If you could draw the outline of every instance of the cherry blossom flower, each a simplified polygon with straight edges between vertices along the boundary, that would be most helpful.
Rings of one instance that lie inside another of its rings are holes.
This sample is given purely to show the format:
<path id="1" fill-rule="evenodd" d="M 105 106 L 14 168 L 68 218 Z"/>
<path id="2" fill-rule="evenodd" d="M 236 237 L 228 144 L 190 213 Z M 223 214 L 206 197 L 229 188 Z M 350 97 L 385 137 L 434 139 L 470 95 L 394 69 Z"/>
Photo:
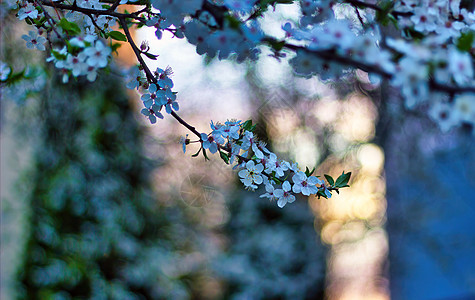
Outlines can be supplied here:
<path id="1" fill-rule="evenodd" d="M 268 181 L 265 185 L 266 193 L 261 195 L 260 194 L 260 198 L 267 198 L 271 200 L 274 200 L 276 197 L 274 193 L 275 189 L 273 185 L 269 182 Z"/>
<path id="2" fill-rule="evenodd" d="M 435 102 L 430 108 L 429 112 L 429 116 L 436 122 L 437 122 L 442 132 L 447 132 L 451 129 L 457 125 L 457 116 L 454 112 L 452 106 L 447 103 L 440 101 Z"/>
<path id="3" fill-rule="evenodd" d="M 103 68 L 107 65 L 108 61 L 108 57 L 111 53 L 111 49 L 103 44 L 101 41 L 96 41 L 95 45 L 87 48 L 83 51 L 88 57 L 86 63 L 91 66 L 96 66 L 102 68 Z"/>
<path id="4" fill-rule="evenodd" d="M 227 121 L 223 127 L 221 132 L 223 138 L 238 139 L 239 137 L 239 132 L 240 128 L 239 125 L 240 121 Z"/>
<path id="5" fill-rule="evenodd" d="M 475 94 L 469 93 L 470 94 L 465 94 L 459 95 L 455 98 L 454 103 L 454 109 L 457 110 L 461 120 L 470 123 L 475 124 Z"/>
<path id="6" fill-rule="evenodd" d="M 212 153 L 216 153 L 218 149 L 218 147 L 213 136 L 214 135 L 208 135 L 205 133 L 201 133 L 201 137 L 202 143 L 204 149 L 210 149 L 208 150 Z"/>
<path id="7" fill-rule="evenodd" d="M 157 93 L 156 93 L 158 89 L 156 85 L 157 84 L 150 84 L 149 89 L 148 88 L 149 93 L 145 94 L 144 93 L 141 97 L 142 102 L 143 100 L 144 105 L 146 108 L 150 108 L 155 102 L 157 99 Z"/>
<path id="8" fill-rule="evenodd" d="M 26 42 L 26 44 L 27 48 L 32 49 L 36 48 L 37 49 L 41 51 L 43 51 L 46 49 L 44 45 L 42 45 L 46 42 L 46 38 L 38 35 L 39 34 L 35 31 L 29 31 L 29 35 L 23 35 L 22 37 Z"/>
<path id="9" fill-rule="evenodd" d="M 300 171 L 299 170 L 292 178 L 292 182 L 293 180 L 294 184 L 292 188 L 293 192 L 297 193 L 301 193 L 304 195 L 308 196 L 311 194 L 315 194 L 318 192 L 318 188 L 315 185 L 324 183 L 316 177 L 312 176 L 311 176 L 307 178 L 307 176 L 304 172 Z"/>
<path id="10" fill-rule="evenodd" d="M 21 8 L 20 9 L 18 12 L 18 19 L 21 20 L 22 20 L 28 17 L 34 19 L 35 19 L 38 17 L 39 13 L 35 6 L 30 3 L 27 4 L 27 5 Z"/>
<path id="11" fill-rule="evenodd" d="M 285 181 L 282 185 L 282 189 L 276 189 L 274 192 L 275 197 L 278 198 L 277 205 L 281 208 L 282 208 L 288 203 L 292 203 L 295 201 L 295 197 L 291 192 L 291 186 L 289 182 Z"/>
<path id="12" fill-rule="evenodd" d="M 82 74 L 86 70 L 88 66 L 85 62 L 86 58 L 86 55 L 82 52 L 77 55 L 79 56 L 74 56 L 70 54 L 68 54 L 65 65 L 67 68 L 72 70 L 73 77 L 74 76 L 78 76 Z"/>
<path id="13" fill-rule="evenodd" d="M 87 66 L 86 70 L 85 71 L 84 75 L 86 75 L 87 80 L 91 82 L 95 81 L 95 80 L 97 76 L 97 68 L 93 66 Z"/>
<path id="14" fill-rule="evenodd" d="M 148 117 L 151 123 L 152 124 L 156 123 L 157 119 L 156 121 L 157 116 L 158 118 L 163 119 L 163 115 L 159 112 L 160 108 L 160 106 L 154 104 L 151 108 L 145 108 L 141 110 L 141 113 L 147 117 Z"/>
<path id="15" fill-rule="evenodd" d="M 262 183 L 263 179 L 261 175 L 260 175 L 264 168 L 265 167 L 261 164 L 257 164 L 257 166 L 254 161 L 251 160 L 246 163 L 245 167 L 246 168 L 238 172 L 239 177 L 241 177 L 241 181 L 247 188 L 256 189 L 258 185 Z"/>
<path id="16" fill-rule="evenodd" d="M 473 74 L 472 59 L 468 53 L 463 53 L 453 48 L 449 53 L 449 71 L 451 72 L 454 79 L 458 84 L 462 85 L 474 80 L 473 78 L 474 72 Z"/>
<path id="17" fill-rule="evenodd" d="M 98 26 L 102 28 L 105 32 L 110 32 L 113 26 L 117 23 L 116 19 L 110 16 L 104 16 L 104 15 L 98 17 L 96 22 Z"/>
<path id="18" fill-rule="evenodd" d="M 177 101 L 176 103 L 176 96 L 174 95 L 170 98 L 169 98 L 162 100 L 161 104 L 165 106 L 166 112 L 169 114 L 171 114 L 172 110 L 177 111 L 179 110 L 179 105 Z"/>
<path id="19" fill-rule="evenodd" d="M 86 43 L 93 44 L 94 42 L 97 38 L 96 36 L 86 34 L 85 36 L 78 36 L 73 38 L 69 41 L 71 45 L 82 48 L 86 47 Z"/>
<path id="20" fill-rule="evenodd" d="M 274 172 L 275 170 L 277 178 L 278 177 L 282 177 L 284 176 L 284 172 L 288 170 L 289 169 L 288 165 L 284 163 L 279 161 L 276 154 L 272 153 L 269 154 L 269 159 L 267 162 L 265 171 L 268 173 Z"/>

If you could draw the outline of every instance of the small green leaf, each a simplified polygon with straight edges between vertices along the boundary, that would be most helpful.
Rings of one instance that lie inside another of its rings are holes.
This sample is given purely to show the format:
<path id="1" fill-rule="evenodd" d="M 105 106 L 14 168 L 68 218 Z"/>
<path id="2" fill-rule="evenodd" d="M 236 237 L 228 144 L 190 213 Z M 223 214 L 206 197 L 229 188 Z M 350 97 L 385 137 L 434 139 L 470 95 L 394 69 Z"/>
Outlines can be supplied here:
<path id="1" fill-rule="evenodd" d="M 317 193 L 318 198 L 323 197 L 327 199 L 327 197 L 323 190 L 319 190 Z"/>
<path id="2" fill-rule="evenodd" d="M 388 19 L 392 22 L 396 29 L 399 29 L 398 22 L 397 18 L 393 15 L 392 14 L 388 14 Z"/>
<path id="3" fill-rule="evenodd" d="M 226 152 L 220 151 L 220 156 L 226 164 L 229 164 L 229 158 L 228 154 L 224 153 Z"/>
<path id="4" fill-rule="evenodd" d="M 394 5 L 392 1 L 386 0 L 385 1 L 381 1 L 379 4 L 380 10 L 377 10 L 376 13 L 376 20 L 380 23 L 385 26 L 389 23 L 387 22 L 391 19 L 388 16 L 391 11 L 392 10 Z"/>
<path id="5" fill-rule="evenodd" d="M 68 57 L 66 56 L 67 55 L 61 54 L 56 50 L 52 49 L 51 52 L 54 57 L 58 60 L 64 60 Z M 67 43 L 69 49 L 69 44 L 67 41 Z"/>
<path id="6" fill-rule="evenodd" d="M 250 131 L 251 131 L 252 125 L 252 120 L 249 120 L 245 121 L 242 125 L 243 130 Z"/>
<path id="7" fill-rule="evenodd" d="M 334 184 L 334 179 L 329 175 L 325 174 L 324 176 L 330 185 L 333 186 Z"/>
<path id="8" fill-rule="evenodd" d="M 72 35 L 79 35 L 81 32 L 81 30 L 78 25 L 72 22 L 69 22 L 66 18 L 62 18 L 58 24 L 67 34 Z"/>
<path id="9" fill-rule="evenodd" d="M 463 51 L 468 52 L 471 50 L 473 42 L 475 37 L 473 31 L 467 31 L 469 32 L 462 33 L 459 39 L 457 40 L 456 45 L 459 50 Z"/>
<path id="10" fill-rule="evenodd" d="M 311 170 L 310 175 L 312 175 L 314 173 L 316 168 L 315 167 Z M 317 177 L 318 177 L 318 176 L 317 175 Z"/>
<path id="11" fill-rule="evenodd" d="M 307 166 L 306 169 L 305 173 L 307 177 L 311 176 L 314 172 L 315 170 L 315 166 L 311 171 Z"/>
<path id="12" fill-rule="evenodd" d="M 272 43 L 271 41 L 271 46 L 276 52 L 280 52 L 283 48 L 285 44 L 285 41 L 273 41 Z"/>
<path id="13" fill-rule="evenodd" d="M 126 42 L 127 41 L 127 37 L 122 32 L 116 31 L 112 31 L 108 33 L 109 37 L 115 40 Z"/>
<path id="14" fill-rule="evenodd" d="M 46 17 L 42 17 L 42 18 L 38 20 L 34 19 L 33 20 L 33 21 L 36 25 L 37 27 L 41 27 L 46 21 L 47 20 Z"/>
<path id="15" fill-rule="evenodd" d="M 277 184 L 282 184 L 283 182 L 283 181 L 279 179 L 274 176 L 273 175 L 272 180 Z"/>
<path id="16" fill-rule="evenodd" d="M 349 181 L 351 176 L 351 172 L 346 173 L 346 175 L 343 171 L 342 175 L 339 176 L 336 181 L 335 184 L 336 187 L 346 187 L 349 185 L 347 185 Z"/>
<path id="17" fill-rule="evenodd" d="M 119 48 L 123 45 L 119 43 L 111 43 L 111 47 L 110 45 L 112 52 L 116 52 L 118 54 L 117 52 L 118 48 Z"/>
<path id="18" fill-rule="evenodd" d="M 227 16 L 226 14 L 226 19 L 224 19 L 228 22 L 228 26 L 231 28 L 236 29 L 240 28 L 241 24 L 241 21 L 237 18 L 232 15 L 228 14 Z"/>
<path id="19" fill-rule="evenodd" d="M 142 53 L 150 59 L 155 60 L 156 60 L 158 56 L 159 55 L 154 55 L 150 53 Z"/>

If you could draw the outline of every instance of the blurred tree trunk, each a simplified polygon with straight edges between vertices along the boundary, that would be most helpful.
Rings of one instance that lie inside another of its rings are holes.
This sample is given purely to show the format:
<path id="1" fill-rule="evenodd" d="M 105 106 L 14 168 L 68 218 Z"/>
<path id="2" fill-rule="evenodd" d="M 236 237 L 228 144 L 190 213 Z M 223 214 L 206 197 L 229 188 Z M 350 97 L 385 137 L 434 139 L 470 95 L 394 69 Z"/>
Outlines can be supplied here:
<path id="1" fill-rule="evenodd" d="M 380 120 L 377 129 L 377 140 L 384 149 L 385 155 L 385 171 L 387 190 L 387 229 L 389 237 L 389 278 L 392 299 L 474 299 L 475 295 L 475 149 L 472 128 L 462 128 L 443 135 L 434 122 L 404 110 L 403 101 L 396 90 L 383 86 L 381 99 L 384 104 L 381 108 Z"/>

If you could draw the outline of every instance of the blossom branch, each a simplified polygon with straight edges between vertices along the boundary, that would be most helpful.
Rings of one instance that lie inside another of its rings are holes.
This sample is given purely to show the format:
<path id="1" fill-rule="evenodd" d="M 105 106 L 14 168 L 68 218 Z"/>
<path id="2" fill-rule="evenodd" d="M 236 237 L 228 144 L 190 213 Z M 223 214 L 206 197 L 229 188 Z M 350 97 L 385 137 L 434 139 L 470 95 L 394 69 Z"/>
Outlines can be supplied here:
<path id="1" fill-rule="evenodd" d="M 87 15 L 93 14 L 96 15 L 103 15 L 110 16 L 118 18 L 128 18 L 136 20 L 141 22 L 145 22 L 145 19 L 141 17 L 137 16 L 132 13 L 127 14 L 123 13 L 113 12 L 115 11 L 102 10 L 87 8 L 80 7 L 76 5 L 70 5 L 59 3 L 52 3 L 54 2 L 49 3 L 44 1 L 36 1 L 39 3 L 43 4 L 44 6 L 55 7 L 61 9 L 79 12 L 83 13 Z M 35 1 L 29 0 L 29 2 L 33 3 Z"/>
<path id="2" fill-rule="evenodd" d="M 128 42 L 131 46 L 133 51 L 144 71 L 149 81 L 157 84 L 157 80 L 148 67 L 141 55 L 141 51 L 140 50 L 135 43 L 131 35 L 126 21 L 126 17 L 119 17 L 119 21 L 122 27 L 127 38 Z M 201 135 L 196 129 L 196 128 L 191 125 L 181 118 L 176 112 L 172 111 L 171 114 L 177 121 L 189 130 L 194 134 L 201 139 Z"/>

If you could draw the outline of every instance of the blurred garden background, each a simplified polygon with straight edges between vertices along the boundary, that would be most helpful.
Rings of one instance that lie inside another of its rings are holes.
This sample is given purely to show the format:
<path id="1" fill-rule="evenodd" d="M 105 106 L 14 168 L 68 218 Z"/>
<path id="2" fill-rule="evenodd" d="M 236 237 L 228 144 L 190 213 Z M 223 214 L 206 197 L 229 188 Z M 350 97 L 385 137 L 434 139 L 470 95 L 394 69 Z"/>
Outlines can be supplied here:
<path id="1" fill-rule="evenodd" d="M 244 190 L 235 172 L 215 156 L 208 162 L 190 155 L 199 149 L 191 143 L 184 155 L 178 140 L 188 132 L 169 117 L 152 125 L 140 114 L 140 95 L 125 88 L 128 69 L 135 63 L 126 45 L 120 48 L 114 67 L 91 84 L 83 79 L 62 84 L 60 75 L 43 61 L 41 54 L 25 48 L 20 36 L 26 30 L 9 16 L 3 16 L 1 59 L 20 69 L 27 67 L 32 79 L 1 89 L 1 299 L 405 299 L 475 299 L 475 150 L 473 124 L 444 133 L 422 113 L 405 109 L 398 92 L 387 87 L 384 82 L 378 85 L 371 84 L 366 73 L 358 71 L 336 82 L 326 82 L 316 77 L 309 79 L 294 77 L 285 57 L 281 63 L 263 49 L 259 61 L 240 64 L 201 58 L 186 41 L 166 36 L 160 41 L 152 42 L 153 31 L 134 32 L 137 40 L 150 40 L 150 46 L 159 56 L 158 61 L 150 61 L 152 68 L 170 66 L 180 102 L 180 115 L 201 132 L 209 131 L 209 121 L 244 120 L 251 118 L 258 126 L 257 134 L 276 153 L 310 168 L 317 167 L 317 174 L 339 175 L 343 170 L 352 172 L 351 186 L 330 199 L 302 198 L 280 210 L 275 203 L 259 197 L 265 191 L 249 192 Z M 280 19 L 268 19 L 267 26 L 279 28 Z M 282 19 L 292 17 L 292 10 L 280 12 Z M 50 77 L 34 77 L 44 71 Z"/>

